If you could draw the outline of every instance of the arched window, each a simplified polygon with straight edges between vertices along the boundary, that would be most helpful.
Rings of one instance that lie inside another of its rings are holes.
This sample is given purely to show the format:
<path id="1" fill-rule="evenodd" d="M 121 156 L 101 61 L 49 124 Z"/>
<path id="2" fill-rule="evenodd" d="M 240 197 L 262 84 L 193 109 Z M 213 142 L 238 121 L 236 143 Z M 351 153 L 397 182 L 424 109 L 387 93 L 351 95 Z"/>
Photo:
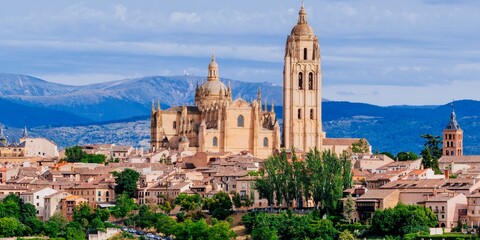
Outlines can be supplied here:
<path id="1" fill-rule="evenodd" d="M 174 121 L 173 124 L 173 129 L 176 129 L 177 128 L 176 121 Z"/>
<path id="2" fill-rule="evenodd" d="M 106 197 L 109 197 L 109 191 L 106 191 Z"/>
<path id="3" fill-rule="evenodd" d="M 455 152 L 453 151 L 451 151 L 451 156 L 454 156 L 455 154 Z"/>
<path id="4" fill-rule="evenodd" d="M 214 146 L 218 146 L 218 141 L 217 137 L 213 137 L 212 144 Z"/>
<path id="5" fill-rule="evenodd" d="M 447 149 L 445 153 L 448 157 L 449 155 L 449 151 Z"/>
<path id="6" fill-rule="evenodd" d="M 237 127 L 244 127 L 244 117 L 241 115 L 239 115 L 237 119 Z"/>
<path id="7" fill-rule="evenodd" d="M 298 109 L 297 114 L 297 118 L 300 119 L 301 119 L 301 109 Z"/>
<path id="8" fill-rule="evenodd" d="M 310 109 L 310 119 L 312 119 L 313 121 L 314 117 L 314 110 L 312 109 Z"/>
<path id="9" fill-rule="evenodd" d="M 308 82 L 308 88 L 309 90 L 313 90 L 313 73 L 311 72 L 309 73 Z"/>
<path id="10" fill-rule="evenodd" d="M 298 86 L 299 90 L 303 90 L 303 73 L 300 72 L 298 76 Z"/>
<path id="11" fill-rule="evenodd" d="M 263 140 L 263 145 L 264 147 L 268 147 L 268 139 L 266 136 Z"/>
<path id="12" fill-rule="evenodd" d="M 304 60 L 307 60 L 307 48 L 304 48 Z"/>

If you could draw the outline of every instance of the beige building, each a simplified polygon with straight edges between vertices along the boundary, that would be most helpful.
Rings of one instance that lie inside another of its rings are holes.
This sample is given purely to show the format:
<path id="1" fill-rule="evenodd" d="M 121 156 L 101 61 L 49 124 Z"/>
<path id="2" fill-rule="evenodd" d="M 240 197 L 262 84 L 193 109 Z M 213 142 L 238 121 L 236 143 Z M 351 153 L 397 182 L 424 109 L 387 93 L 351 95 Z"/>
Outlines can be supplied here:
<path id="1" fill-rule="evenodd" d="M 366 222 L 370 220 L 376 210 L 383 210 L 387 208 L 393 208 L 398 204 L 399 200 L 400 191 L 396 189 L 375 189 L 368 191 L 363 195 L 356 199 L 356 208 L 361 222 Z"/>
<path id="2" fill-rule="evenodd" d="M 457 226 L 460 218 L 460 214 L 467 208 L 467 198 L 463 193 L 458 194 L 452 193 L 442 193 L 427 199 L 424 206 L 430 208 L 438 218 L 438 227 L 447 228 L 452 228 Z"/>
<path id="3" fill-rule="evenodd" d="M 257 99 L 250 103 L 240 98 L 232 100 L 232 89 L 221 82 L 219 76 L 219 68 L 213 55 L 208 68 L 208 77 L 206 82 L 196 88 L 195 97 L 195 106 L 178 106 L 165 110 L 161 110 L 159 102 L 156 110 L 152 103 L 151 124 L 151 151 L 157 151 L 161 148 L 173 148 L 181 151 L 194 150 L 201 152 L 237 152 L 248 151 L 256 156 L 266 157 L 272 154 L 274 150 L 280 148 L 280 130 L 272 104 L 270 111 L 266 108 L 262 108 L 261 93 L 259 89 Z"/>
<path id="4" fill-rule="evenodd" d="M 35 206 L 37 211 L 36 214 L 39 217 L 43 217 L 45 214 L 45 197 L 57 192 L 57 191 L 49 187 L 41 189 L 37 189 L 20 193 L 20 197 L 23 201 L 25 203 L 29 203 Z"/>
<path id="5" fill-rule="evenodd" d="M 316 147 L 321 149 L 323 139 L 325 135 L 322 130 L 322 96 L 321 92 L 322 77 L 320 59 L 320 50 L 318 38 L 314 33 L 313 28 L 307 23 L 307 14 L 302 4 L 299 14 L 298 21 L 287 38 L 284 62 L 283 95 L 283 146 L 288 149 L 294 147 L 306 152 Z"/>
<path id="6" fill-rule="evenodd" d="M 48 221 L 55 213 L 61 213 L 62 209 L 61 208 L 62 204 L 62 200 L 71 195 L 64 191 L 60 191 L 44 197 L 44 212 L 43 219 L 44 221 Z"/>

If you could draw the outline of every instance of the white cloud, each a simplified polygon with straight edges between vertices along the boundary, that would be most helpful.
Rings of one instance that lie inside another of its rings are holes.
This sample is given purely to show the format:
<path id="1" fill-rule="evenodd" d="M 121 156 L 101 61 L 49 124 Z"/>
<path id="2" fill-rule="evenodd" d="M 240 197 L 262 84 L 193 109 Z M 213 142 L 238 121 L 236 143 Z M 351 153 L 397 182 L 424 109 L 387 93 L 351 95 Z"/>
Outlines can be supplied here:
<path id="1" fill-rule="evenodd" d="M 185 23 L 190 25 L 192 24 L 199 23 L 201 19 L 200 18 L 195 12 L 174 12 L 172 13 L 171 13 L 169 18 L 171 23 Z"/>
<path id="2" fill-rule="evenodd" d="M 123 22 L 126 19 L 127 9 L 124 5 L 119 4 L 114 7 L 115 13 L 115 17 L 121 19 Z"/>

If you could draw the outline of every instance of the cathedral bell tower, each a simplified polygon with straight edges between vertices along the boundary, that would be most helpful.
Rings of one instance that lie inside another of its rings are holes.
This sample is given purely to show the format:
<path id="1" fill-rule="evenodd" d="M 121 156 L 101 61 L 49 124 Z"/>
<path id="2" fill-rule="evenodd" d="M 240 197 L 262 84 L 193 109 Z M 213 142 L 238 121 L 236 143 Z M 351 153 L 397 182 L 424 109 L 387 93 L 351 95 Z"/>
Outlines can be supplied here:
<path id="1" fill-rule="evenodd" d="M 302 3 L 298 21 L 287 38 L 285 52 L 284 65 L 283 92 L 284 96 L 283 101 L 284 112 L 283 125 L 283 146 L 288 149 L 294 147 L 306 152 L 316 147 L 321 150 L 323 133 L 322 128 L 322 101 L 321 88 L 322 79 L 320 59 L 320 50 L 317 36 L 315 36 L 312 28 L 307 22 L 307 14 Z"/>
<path id="2" fill-rule="evenodd" d="M 449 123 L 448 123 L 443 132 L 443 156 L 463 156 L 463 131 L 460 127 L 456 119 L 456 115 L 454 111 L 454 105 L 452 101 L 452 110 Z"/>

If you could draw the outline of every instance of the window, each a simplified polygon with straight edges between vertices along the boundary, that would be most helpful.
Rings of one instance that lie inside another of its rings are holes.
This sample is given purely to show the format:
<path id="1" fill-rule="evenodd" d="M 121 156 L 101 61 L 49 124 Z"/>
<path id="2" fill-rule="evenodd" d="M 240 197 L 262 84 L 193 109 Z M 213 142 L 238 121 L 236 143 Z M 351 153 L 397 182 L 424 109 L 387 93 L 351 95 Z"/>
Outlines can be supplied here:
<path id="1" fill-rule="evenodd" d="M 176 129 L 176 121 L 174 121 L 173 124 L 173 129 Z"/>
<path id="2" fill-rule="evenodd" d="M 455 152 L 453 151 L 451 151 L 451 156 L 455 156 Z"/>
<path id="3" fill-rule="evenodd" d="M 299 90 L 303 90 L 303 73 L 300 72 L 298 76 L 298 86 Z"/>
<path id="4" fill-rule="evenodd" d="M 101 202 L 101 198 L 98 198 L 98 202 Z"/>
<path id="5" fill-rule="evenodd" d="M 309 73 L 308 84 L 308 88 L 309 90 L 313 90 L 313 73 L 311 72 Z"/>
<path id="6" fill-rule="evenodd" d="M 106 195 L 106 197 L 109 197 L 109 192 L 107 190 Z"/>
<path id="7" fill-rule="evenodd" d="M 212 144 L 214 146 L 218 146 L 218 141 L 217 137 L 213 137 Z"/>
<path id="8" fill-rule="evenodd" d="M 304 48 L 304 60 L 307 60 L 307 52 L 308 54 L 307 48 Z"/>
<path id="9" fill-rule="evenodd" d="M 101 191 L 98 191 L 98 196 L 101 196 Z"/>
<path id="10" fill-rule="evenodd" d="M 237 127 L 244 127 L 244 117 L 241 115 L 239 115 L 237 119 Z"/>
<path id="11" fill-rule="evenodd" d="M 268 147 L 268 139 L 266 136 L 263 140 L 263 145 L 264 147 Z"/>
<path id="12" fill-rule="evenodd" d="M 313 121 L 314 117 L 314 110 L 312 109 L 310 109 L 310 119 L 312 119 Z"/>
<path id="13" fill-rule="evenodd" d="M 39 196 L 37 194 L 36 198 L 39 199 Z"/>
<path id="14" fill-rule="evenodd" d="M 298 109 L 297 112 L 297 118 L 300 119 L 301 119 L 301 109 Z"/>

